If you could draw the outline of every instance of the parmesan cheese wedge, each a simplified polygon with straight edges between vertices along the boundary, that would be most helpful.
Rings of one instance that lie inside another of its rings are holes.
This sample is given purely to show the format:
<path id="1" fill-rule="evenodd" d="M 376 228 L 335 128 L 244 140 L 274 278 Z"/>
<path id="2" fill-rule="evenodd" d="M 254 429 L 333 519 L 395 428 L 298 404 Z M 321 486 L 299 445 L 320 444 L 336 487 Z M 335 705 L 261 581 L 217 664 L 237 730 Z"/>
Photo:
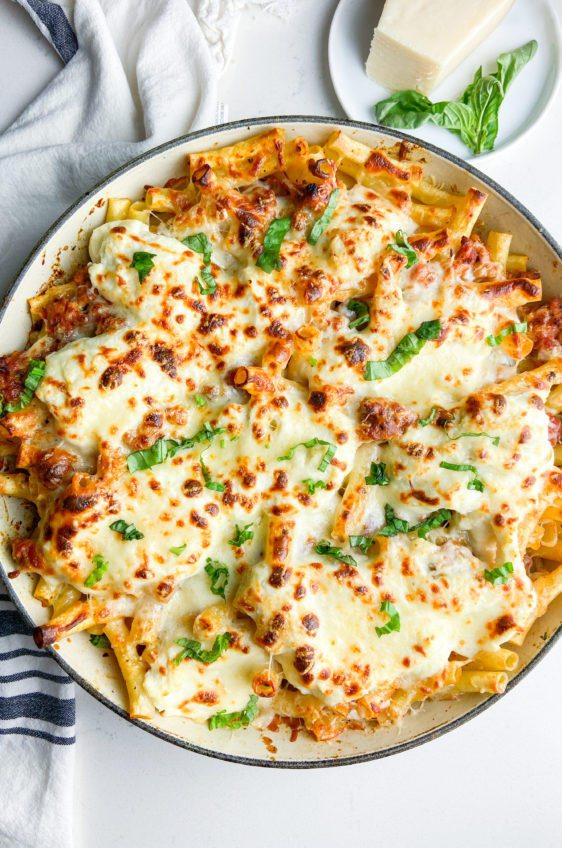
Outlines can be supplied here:
<path id="1" fill-rule="evenodd" d="M 386 0 L 382 14 L 374 34 L 366 67 L 367 75 L 391 90 L 414 89 L 427 95 L 444 80 L 498 25 L 512 6 L 513 0 L 408 0 Z"/>

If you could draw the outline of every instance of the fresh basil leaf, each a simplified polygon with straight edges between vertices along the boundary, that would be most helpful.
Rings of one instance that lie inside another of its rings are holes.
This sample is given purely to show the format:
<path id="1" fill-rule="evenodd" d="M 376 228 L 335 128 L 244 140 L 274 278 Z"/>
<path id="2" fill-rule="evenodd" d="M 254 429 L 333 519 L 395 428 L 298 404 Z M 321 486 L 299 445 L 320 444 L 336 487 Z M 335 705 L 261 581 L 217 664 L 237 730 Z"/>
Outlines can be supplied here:
<path id="1" fill-rule="evenodd" d="M 370 472 L 365 478 L 366 485 L 373 485 L 386 486 L 390 484 L 390 479 L 386 473 L 386 463 L 379 463 L 371 462 Z"/>
<path id="2" fill-rule="evenodd" d="M 326 489 L 327 485 L 323 480 L 315 481 L 310 478 L 308 478 L 302 481 L 306 487 L 309 495 L 314 495 L 318 489 Z"/>
<path id="3" fill-rule="evenodd" d="M 385 506 L 385 525 L 374 535 L 387 536 L 394 536 L 401 532 L 407 533 L 409 530 L 409 525 L 407 521 L 397 518 L 391 505 L 387 504 Z"/>
<path id="4" fill-rule="evenodd" d="M 206 561 L 205 570 L 210 579 L 210 590 L 213 594 L 221 597 L 226 601 L 225 592 L 229 579 L 229 569 L 225 564 L 207 557 Z"/>
<path id="5" fill-rule="evenodd" d="M 379 638 L 394 631 L 399 633 L 400 629 L 400 616 L 395 606 L 390 601 L 386 600 L 381 603 L 380 612 L 387 613 L 389 616 L 389 621 L 384 625 L 380 627 L 375 627 L 376 634 Z"/>
<path id="6" fill-rule="evenodd" d="M 212 244 L 208 238 L 204 233 L 201 232 L 194 235 L 189 236 L 181 240 L 183 244 L 187 246 L 191 250 L 202 255 L 204 264 L 209 265 L 211 261 L 212 249 Z"/>
<path id="7" fill-rule="evenodd" d="M 312 367 L 316 367 L 318 363 L 318 360 L 315 358 L 311 356 L 308 361 L 310 366 Z"/>
<path id="8" fill-rule="evenodd" d="M 432 513 L 425 519 L 421 522 L 415 525 L 409 527 L 409 532 L 417 531 L 419 537 L 427 540 L 427 533 L 431 530 L 440 527 L 451 519 L 452 515 L 451 511 L 443 508 Z"/>
<path id="9" fill-rule="evenodd" d="M 502 565 L 491 570 L 484 569 L 484 573 L 485 579 L 493 585 L 504 585 L 510 582 L 514 569 L 512 562 L 507 562 Z"/>
<path id="10" fill-rule="evenodd" d="M 184 638 L 174 640 L 183 650 L 178 653 L 174 658 L 175 665 L 179 665 L 186 658 L 194 659 L 205 664 L 210 664 L 215 662 L 228 648 L 232 638 L 230 633 L 226 633 L 217 635 L 211 650 L 206 650 L 202 649 L 201 642 Z"/>
<path id="11" fill-rule="evenodd" d="M 227 713 L 225 710 L 221 710 L 210 718 L 208 724 L 210 730 L 225 727 L 232 729 L 238 729 L 251 723 L 257 714 L 258 710 L 258 699 L 256 695 L 251 695 L 248 703 L 244 709 L 238 712 Z"/>
<path id="12" fill-rule="evenodd" d="M 472 473 L 474 475 L 473 480 L 467 484 L 467 489 L 476 490 L 482 492 L 484 488 L 484 484 L 478 478 L 478 470 L 474 465 L 466 464 L 458 464 L 445 461 L 440 462 L 440 467 L 449 470 L 463 472 L 467 471 Z"/>
<path id="13" fill-rule="evenodd" d="M 350 547 L 357 547 L 361 549 L 361 550 L 366 556 L 370 547 L 373 543 L 375 539 L 367 537 L 363 535 L 349 535 L 349 541 Z"/>
<path id="14" fill-rule="evenodd" d="M 203 267 L 200 273 L 203 280 L 205 284 L 205 287 L 198 279 L 199 290 L 201 294 L 206 295 L 212 294 L 216 291 L 217 287 L 217 282 L 208 268 L 209 267 Z"/>
<path id="15" fill-rule="evenodd" d="M 362 301 L 352 299 L 347 303 L 347 308 L 357 316 L 348 323 L 349 329 L 356 329 L 360 331 L 368 326 L 370 321 L 370 312 L 368 304 Z"/>
<path id="16" fill-rule="evenodd" d="M 180 556 L 186 549 L 187 547 L 187 543 L 185 543 L 179 546 L 174 546 L 169 548 L 169 551 L 176 556 Z"/>
<path id="17" fill-rule="evenodd" d="M 344 555 L 341 547 L 335 547 L 330 545 L 329 542 L 323 541 L 315 545 L 315 550 L 318 554 L 334 558 L 340 561 L 353 566 L 358 566 L 356 561 L 351 555 Z"/>
<path id="18" fill-rule="evenodd" d="M 536 40 L 531 40 L 517 49 L 500 55 L 497 60 L 498 69 L 495 75 L 499 81 L 502 87 L 504 95 L 515 78 L 525 66 L 534 56 L 538 48 L 538 44 Z"/>
<path id="19" fill-rule="evenodd" d="M 423 322 L 417 329 L 405 335 L 387 359 L 382 361 L 367 361 L 364 378 L 367 381 L 387 378 L 396 373 L 416 355 L 420 352 L 428 340 L 437 339 L 441 331 L 441 321 L 437 319 L 432 321 Z"/>
<path id="20" fill-rule="evenodd" d="M 202 408 L 206 406 L 207 404 L 205 397 L 200 394 L 196 394 L 195 393 L 194 398 L 196 405 L 198 408 Z"/>
<path id="21" fill-rule="evenodd" d="M 431 119 L 433 104 L 425 95 L 413 90 L 399 91 L 379 102 L 373 107 L 377 123 L 388 126 L 406 129 L 417 129 Z"/>
<path id="22" fill-rule="evenodd" d="M 246 525 L 241 529 L 236 523 L 235 528 L 236 532 L 232 540 L 227 540 L 229 544 L 235 547 L 241 547 L 245 542 L 254 539 L 254 531 L 250 529 L 253 525 L 253 522 Z"/>
<path id="23" fill-rule="evenodd" d="M 298 443 L 292 447 L 286 455 L 277 457 L 277 461 L 288 461 L 293 459 L 294 453 L 298 447 L 303 446 L 308 449 L 319 445 L 328 446 L 326 451 L 317 469 L 323 472 L 327 469 L 337 450 L 337 446 L 327 441 L 314 437 L 314 438 L 305 442 Z"/>
<path id="24" fill-rule="evenodd" d="M 418 262 L 419 258 L 415 250 L 408 241 L 406 233 L 402 230 L 398 230 L 395 235 L 396 242 L 387 245 L 386 250 L 390 250 L 406 257 L 407 261 L 406 269 L 408 269 Z"/>
<path id="25" fill-rule="evenodd" d="M 498 446 L 500 442 L 500 437 L 496 436 L 483 432 L 465 432 L 457 434 L 450 435 L 446 430 L 445 433 L 450 441 L 456 441 L 462 438 L 469 437 L 482 437 L 489 438 L 494 446 Z"/>
<path id="26" fill-rule="evenodd" d="M 94 568 L 86 578 L 84 582 L 84 587 L 91 588 L 99 582 L 107 571 L 109 567 L 109 563 L 103 559 L 103 558 L 100 554 L 96 554 L 93 559 Z"/>
<path id="27" fill-rule="evenodd" d="M 203 460 L 202 456 L 200 456 L 199 460 L 206 488 L 213 491 L 221 492 L 225 492 L 225 485 L 217 482 L 213 481 L 210 473 L 206 465 Z"/>
<path id="28" fill-rule="evenodd" d="M 35 393 L 44 376 L 46 364 L 43 360 L 30 359 L 28 363 L 28 367 L 24 381 L 22 393 L 17 401 L 4 404 L 0 395 L 0 417 L 6 414 L 11 413 L 18 412 L 25 408 L 31 401 Z"/>
<path id="29" fill-rule="evenodd" d="M 91 634 L 89 638 L 92 645 L 101 649 L 107 649 L 111 648 L 111 644 L 109 638 L 104 634 Z"/>
<path id="30" fill-rule="evenodd" d="M 262 251 L 255 264 L 267 273 L 271 273 L 274 270 L 281 270 L 280 249 L 283 239 L 288 232 L 291 226 L 291 219 L 288 217 L 272 220 L 264 237 Z"/>
<path id="31" fill-rule="evenodd" d="M 337 188 L 331 192 L 327 205 L 321 215 L 316 221 L 311 229 L 307 240 L 310 245 L 315 245 L 328 226 L 333 216 L 341 190 Z"/>
<path id="32" fill-rule="evenodd" d="M 110 524 L 110 529 L 122 535 L 122 541 L 139 540 L 144 538 L 144 534 L 139 531 L 133 524 L 127 524 L 124 520 L 120 519 Z"/>
<path id="33" fill-rule="evenodd" d="M 155 266 L 153 260 L 151 259 L 157 255 L 155 254 L 143 251 L 138 251 L 133 253 L 132 262 L 130 266 L 138 271 L 139 281 L 141 284 Z"/>
<path id="34" fill-rule="evenodd" d="M 503 339 L 511 334 L 527 332 L 528 327 L 527 322 L 523 322 L 519 323 L 514 323 L 501 331 L 496 335 L 490 335 L 486 337 L 487 344 L 492 347 L 500 345 Z"/>
<path id="35" fill-rule="evenodd" d="M 190 449 L 200 442 L 210 441 L 217 435 L 226 432 L 226 427 L 213 428 L 206 422 L 203 428 L 193 436 L 179 441 L 171 439 L 160 438 L 151 448 L 131 452 L 127 458 L 127 463 L 130 474 L 140 470 L 145 470 L 174 457 L 179 450 Z"/>

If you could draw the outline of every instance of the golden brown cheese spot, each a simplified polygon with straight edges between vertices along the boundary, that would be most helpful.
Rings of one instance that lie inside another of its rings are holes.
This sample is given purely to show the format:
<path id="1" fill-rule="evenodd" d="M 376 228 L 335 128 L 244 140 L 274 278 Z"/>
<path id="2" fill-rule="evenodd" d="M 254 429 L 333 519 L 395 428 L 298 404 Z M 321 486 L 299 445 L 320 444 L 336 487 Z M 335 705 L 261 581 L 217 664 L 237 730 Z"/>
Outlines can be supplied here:
<path id="1" fill-rule="evenodd" d="M 403 435 L 408 428 L 413 424 L 417 417 L 413 412 L 400 403 L 382 398 L 366 398 L 361 403 L 359 409 L 360 427 L 358 432 L 361 438 L 368 441 L 386 441 L 397 435 Z"/>

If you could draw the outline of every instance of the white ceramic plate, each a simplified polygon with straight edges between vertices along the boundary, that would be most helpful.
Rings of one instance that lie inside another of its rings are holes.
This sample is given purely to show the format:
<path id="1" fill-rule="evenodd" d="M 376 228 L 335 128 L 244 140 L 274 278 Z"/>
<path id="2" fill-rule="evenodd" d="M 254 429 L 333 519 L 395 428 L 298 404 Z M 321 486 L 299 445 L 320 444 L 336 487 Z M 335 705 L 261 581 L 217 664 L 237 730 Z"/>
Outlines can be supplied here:
<path id="1" fill-rule="evenodd" d="M 453 72 L 429 97 L 434 101 L 457 99 L 472 80 L 477 68 L 482 64 L 484 73 L 497 71 L 496 58 L 502 53 L 512 50 L 533 39 L 538 41 L 538 52 L 512 84 L 500 109 L 499 130 L 494 151 L 490 155 L 503 150 L 537 124 L 551 102 L 560 80 L 560 63 L 561 39 L 558 19 L 550 4 L 544 0 L 517 0 L 507 16 L 482 44 L 459 65 Z M 329 64 L 332 81 L 339 100 L 347 115 L 354 120 L 375 123 L 372 106 L 392 93 L 365 75 L 365 65 L 374 29 L 379 19 L 384 4 L 383 0 L 340 0 L 332 21 L 329 39 Z M 442 128 L 426 125 L 415 132 L 419 139 L 442 147 L 455 155 L 468 160 L 476 159 L 456 136 Z"/>
<path id="2" fill-rule="evenodd" d="M 365 124 L 319 118 L 283 117 L 233 123 L 180 138 L 145 154 L 108 177 L 70 208 L 53 226 L 30 255 L 0 313 L 0 354 L 24 346 L 29 328 L 27 299 L 36 294 L 49 277 L 50 269 L 66 274 L 87 260 L 87 245 L 91 231 L 105 220 L 105 202 L 108 197 L 141 197 L 145 184 L 162 185 L 170 177 L 184 173 L 186 153 L 236 142 L 275 126 L 285 127 L 289 139 L 302 134 L 312 143 L 322 143 L 334 129 L 340 129 L 372 147 L 393 145 L 399 139 L 414 140 L 395 131 L 382 133 Z M 496 701 L 498 696 L 467 695 L 457 701 L 426 702 L 423 708 L 408 716 L 400 726 L 368 731 L 348 731 L 329 743 L 318 743 L 304 732 L 292 743 L 288 731 L 273 732 L 253 727 L 233 732 L 226 730 L 209 731 L 206 725 L 198 725 L 186 719 L 158 717 L 151 721 L 136 720 L 132 723 L 168 741 L 200 753 L 247 764 L 301 768 L 346 764 L 386 756 L 425 742 L 471 718 Z M 527 210 L 488 178 L 443 151 L 428 146 L 417 150 L 426 162 L 426 172 L 445 185 L 454 186 L 463 193 L 470 185 L 490 194 L 481 221 L 484 227 L 514 232 L 513 251 L 530 255 L 533 266 L 541 270 L 546 297 L 562 293 L 560 278 L 562 251 Z M 126 691 L 111 651 L 106 656 L 90 643 L 86 633 L 79 633 L 48 650 L 77 683 L 128 721 Z M 530 633 L 521 651 L 521 667 L 507 691 L 532 667 L 562 632 L 562 596 L 558 597 Z M 10 555 L 10 540 L 32 524 L 35 509 L 29 504 L 12 498 L 0 498 L 0 572 L 3 576 L 16 567 Z M 33 577 L 23 574 L 13 580 L 5 580 L 12 598 L 30 625 L 45 623 L 48 614 L 32 596 Z M 547 632 L 546 642 L 540 636 Z"/>

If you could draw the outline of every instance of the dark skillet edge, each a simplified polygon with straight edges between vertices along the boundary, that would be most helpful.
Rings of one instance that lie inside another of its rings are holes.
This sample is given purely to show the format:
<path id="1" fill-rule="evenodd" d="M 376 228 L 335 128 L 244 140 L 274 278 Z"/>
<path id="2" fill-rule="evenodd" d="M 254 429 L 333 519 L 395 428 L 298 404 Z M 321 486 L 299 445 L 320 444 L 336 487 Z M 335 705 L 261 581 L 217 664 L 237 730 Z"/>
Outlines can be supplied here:
<path id="1" fill-rule="evenodd" d="M 51 226 L 30 252 L 0 308 L 0 325 L 8 307 L 22 284 L 30 267 L 50 239 L 75 211 L 111 182 L 137 165 L 186 142 L 228 130 L 257 128 L 266 125 L 310 123 L 379 132 L 398 140 L 404 140 L 446 160 L 472 175 L 492 189 L 518 211 L 550 246 L 562 262 L 562 248 L 531 212 L 517 199 L 492 179 L 462 159 L 429 143 L 387 127 L 363 122 L 317 116 L 269 116 L 251 120 L 240 120 L 203 129 L 173 139 L 147 151 L 116 169 L 77 199 Z M 273 768 L 296 769 L 324 768 L 362 763 L 380 759 L 412 749 L 454 730 L 486 710 L 513 689 L 547 653 L 562 634 L 562 621 L 556 630 L 525 667 L 509 682 L 503 694 L 491 696 L 458 718 L 408 741 L 383 750 L 352 756 L 322 760 L 306 760 L 300 761 L 256 759 L 239 755 L 233 755 L 198 746 L 143 721 L 131 718 L 128 713 L 101 693 L 67 663 L 52 646 L 45 649 L 74 681 L 106 707 L 135 726 L 179 747 L 208 757 L 238 764 Z M 10 597 L 27 624 L 33 629 L 35 624 L 12 585 L 4 565 L 0 560 L 0 572 Z"/>

